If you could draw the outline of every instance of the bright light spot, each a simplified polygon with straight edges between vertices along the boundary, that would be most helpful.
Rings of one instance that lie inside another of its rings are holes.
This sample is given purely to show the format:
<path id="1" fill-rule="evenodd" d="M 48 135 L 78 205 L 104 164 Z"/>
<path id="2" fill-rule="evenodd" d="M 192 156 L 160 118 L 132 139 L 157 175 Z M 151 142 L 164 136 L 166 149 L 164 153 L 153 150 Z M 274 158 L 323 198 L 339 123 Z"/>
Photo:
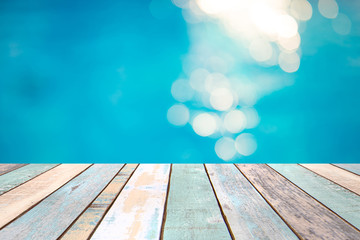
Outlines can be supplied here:
<path id="1" fill-rule="evenodd" d="M 184 79 L 177 79 L 172 85 L 171 89 L 171 93 L 175 100 L 179 101 L 180 102 L 184 102 L 190 100 L 193 96 L 194 92 L 192 88 L 190 86 L 188 81 Z"/>
<path id="2" fill-rule="evenodd" d="M 186 7 L 189 1 L 190 0 L 170 0 L 174 3 L 173 4 L 177 6 L 177 7 L 184 8 Z"/>
<path id="3" fill-rule="evenodd" d="M 301 39 L 299 34 L 297 34 L 290 38 L 280 38 L 278 41 L 281 46 L 286 50 L 291 51 L 293 51 L 299 48 Z"/>
<path id="4" fill-rule="evenodd" d="M 190 84 L 192 88 L 198 91 L 202 91 L 204 90 L 205 80 L 209 74 L 209 73 L 206 69 L 200 68 L 193 71 L 190 76 Z"/>
<path id="5" fill-rule="evenodd" d="M 290 73 L 295 72 L 299 69 L 300 63 L 300 59 L 297 53 L 296 52 L 290 53 L 281 52 L 279 56 L 279 65 L 283 71 Z"/>
<path id="6" fill-rule="evenodd" d="M 271 58 L 273 51 L 272 47 L 269 42 L 259 39 L 255 39 L 257 40 L 252 41 L 249 47 L 249 50 L 251 55 L 255 60 L 259 62 L 263 62 L 268 60 Z"/>
<path id="7" fill-rule="evenodd" d="M 318 5 L 319 11 L 321 14 L 322 15 L 327 18 L 332 19 L 336 18 L 338 14 L 338 10 L 339 11 L 337 2 L 334 0 L 319 0 Z"/>
<path id="8" fill-rule="evenodd" d="M 235 147 L 238 153 L 244 156 L 249 156 L 253 154 L 256 150 L 257 148 L 257 144 L 255 138 L 252 134 L 246 133 L 241 133 L 235 140 Z"/>
<path id="9" fill-rule="evenodd" d="M 201 10 L 208 14 L 215 14 L 219 12 L 221 8 L 221 2 L 217 0 L 196 0 L 197 3 Z"/>
<path id="10" fill-rule="evenodd" d="M 255 2 L 252 6 L 250 12 L 250 13 L 252 20 L 257 27 L 262 31 L 270 35 L 275 33 L 276 31 L 276 22 L 277 14 L 272 7 L 268 6 L 267 4 Z"/>
<path id="11" fill-rule="evenodd" d="M 230 84 L 228 80 L 223 74 L 219 73 L 215 73 L 208 75 L 208 76 L 205 81 L 205 89 L 209 92 L 211 92 L 216 89 L 221 88 L 226 88 L 230 87 Z"/>
<path id="12" fill-rule="evenodd" d="M 217 125 L 215 117 L 208 113 L 201 113 L 195 117 L 193 121 L 192 126 L 195 132 L 196 133 L 201 136 L 205 136 L 204 137 L 212 135 L 217 129 Z"/>
<path id="13" fill-rule="evenodd" d="M 176 104 L 169 108 L 169 109 L 167 113 L 167 118 L 170 123 L 177 126 L 182 126 L 186 124 L 189 120 L 190 115 L 189 112 L 188 108 L 185 105 L 181 104 Z"/>
<path id="14" fill-rule="evenodd" d="M 239 110 L 234 110 L 227 113 L 224 118 L 224 125 L 226 129 L 227 130 L 232 133 L 237 133 L 242 131 L 246 126 L 246 118 L 243 112 Z"/>
<path id="15" fill-rule="evenodd" d="M 304 0 L 293 0 L 291 3 L 290 11 L 293 16 L 299 20 L 305 21 L 309 20 L 312 16 L 312 7 L 310 3 L 308 1 Z"/>
<path id="16" fill-rule="evenodd" d="M 214 90 L 213 90 L 210 95 L 210 103 L 214 109 L 221 111 L 225 111 L 229 109 L 233 104 L 234 99 L 232 94 L 229 89 L 225 88 L 219 88 Z"/>
<path id="17" fill-rule="evenodd" d="M 249 129 L 254 128 L 259 124 L 260 120 L 259 116 L 257 112 L 254 108 L 242 108 L 241 110 L 244 114 L 246 118 L 246 128 Z"/>
<path id="18" fill-rule="evenodd" d="M 351 29 L 351 21 L 345 14 L 339 13 L 337 17 L 336 18 L 332 20 L 332 26 L 335 32 L 341 35 L 346 35 L 350 33 Z"/>
<path id="19" fill-rule="evenodd" d="M 292 37 L 297 34 L 298 29 L 298 25 L 295 19 L 292 17 L 288 15 L 280 15 L 277 19 L 277 32 L 280 37 L 284 38 L 288 38 Z"/>
<path id="20" fill-rule="evenodd" d="M 207 61 L 207 65 L 211 70 L 215 72 L 219 72 L 223 73 L 227 72 L 228 68 L 229 68 L 228 64 L 225 60 L 221 58 L 216 56 L 211 56 Z"/>
<path id="21" fill-rule="evenodd" d="M 236 154 L 235 143 L 233 139 L 228 137 L 223 137 L 218 140 L 217 141 L 215 145 L 215 151 L 218 157 L 224 160 L 228 160 L 232 159 L 235 155 Z"/>

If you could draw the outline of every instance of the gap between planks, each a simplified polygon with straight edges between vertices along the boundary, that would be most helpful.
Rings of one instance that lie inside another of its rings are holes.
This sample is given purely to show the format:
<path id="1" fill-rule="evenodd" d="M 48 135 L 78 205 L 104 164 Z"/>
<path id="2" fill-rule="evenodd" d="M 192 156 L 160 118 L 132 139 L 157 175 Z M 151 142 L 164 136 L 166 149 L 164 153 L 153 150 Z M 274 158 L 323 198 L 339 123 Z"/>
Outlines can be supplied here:
<path id="1" fill-rule="evenodd" d="M 360 176 L 356 174 L 333 165 L 327 164 L 301 164 L 299 165 L 330 181 L 360 196 Z"/>
<path id="2" fill-rule="evenodd" d="M 52 171 L 55 171 L 62 167 L 66 170 L 69 165 L 63 164 L 52 169 L 44 174 L 40 175 L 36 177 L 31 181 L 24 184 L 0 196 L 0 205 L 2 200 L 5 204 L 11 203 L 9 204 L 17 204 L 20 206 L 14 206 L 6 207 L 12 211 L 9 216 L 9 212 L 7 210 L 7 217 L 4 216 L 4 212 L 2 215 L 2 218 L 0 218 L 0 230 L 4 228 L 8 225 L 16 220 L 25 214 L 40 203 L 49 196 L 76 177 L 88 169 L 92 164 L 79 164 L 79 169 L 75 171 L 62 181 L 60 181 L 55 185 L 49 188 L 47 192 L 39 193 L 35 199 L 30 199 L 35 196 L 31 193 L 32 187 L 38 180 L 41 184 L 40 178 L 46 178 L 51 176 L 46 176 L 52 174 Z M 11 200 L 13 194 L 14 197 L 19 196 L 21 192 L 25 193 L 25 198 L 18 201 Z M 43 191 L 46 190 L 46 186 L 44 186 Z"/>
<path id="3" fill-rule="evenodd" d="M 58 239 L 90 239 L 93 234 L 94 233 L 106 214 L 109 210 L 125 186 L 136 170 L 139 164 L 125 164 L 114 176 L 98 195 L 94 199 L 93 201 L 88 204 L 88 205 L 79 215 L 66 230 L 62 233 Z M 108 204 L 93 228 L 92 229 L 88 228 L 82 231 L 78 229 L 78 232 L 70 232 L 73 227 L 77 224 L 80 224 L 81 218 L 86 217 L 83 215 L 91 209 L 91 205 L 98 200 L 102 195 L 107 194 L 107 189 L 111 184 L 115 185 L 115 179 L 121 179 L 121 175 L 122 173 L 126 174 L 123 177 L 127 179 L 124 182 L 119 184 L 119 188 L 116 194 L 109 204 Z M 126 171 L 129 169 L 131 171 L 128 176 Z M 91 230 L 91 232 L 87 231 Z"/>
<path id="4" fill-rule="evenodd" d="M 158 239 L 163 240 L 164 233 L 165 227 L 166 218 L 167 212 L 167 208 L 168 200 L 171 184 L 171 178 L 173 163 L 170 165 L 169 176 L 167 190 L 166 195 L 164 207 L 162 222 L 161 227 L 160 238 Z"/>
<path id="5" fill-rule="evenodd" d="M 208 171 L 205 164 L 203 164 L 205 171 L 209 181 L 214 194 L 220 210 L 222 216 L 226 226 L 229 232 L 230 236 L 232 240 L 235 240 L 235 237 L 232 231 L 229 223 L 221 205 L 216 192 L 212 182 L 209 175 Z"/>
<path id="6" fill-rule="evenodd" d="M 311 194 L 304 190 L 304 189 L 294 182 L 292 181 L 277 170 L 267 164 L 266 165 L 272 169 L 295 186 L 300 190 L 311 197 L 320 204 L 334 214 L 347 223 L 355 229 L 359 231 L 360 231 L 356 226 L 347 220 L 335 211 L 329 207 L 321 201 L 315 197 Z M 354 196 L 359 197 L 358 195 L 351 191 L 337 184 L 322 176 L 317 174 L 307 168 L 301 167 L 306 171 L 308 171 L 318 177 L 330 182 L 331 183 L 341 188 L 345 191 L 347 191 L 351 194 L 354 194 Z M 302 167 L 298 164 L 296 166 Z"/>
<path id="7" fill-rule="evenodd" d="M 242 173 L 257 187 L 258 191 L 263 193 L 265 197 L 277 211 L 288 224 L 302 237 L 310 239 L 320 239 L 324 238 L 333 239 L 358 239 L 360 236 L 360 232 L 341 218 L 334 214 L 321 204 L 288 180 L 266 165 L 244 164 L 238 164 L 237 166 Z"/>

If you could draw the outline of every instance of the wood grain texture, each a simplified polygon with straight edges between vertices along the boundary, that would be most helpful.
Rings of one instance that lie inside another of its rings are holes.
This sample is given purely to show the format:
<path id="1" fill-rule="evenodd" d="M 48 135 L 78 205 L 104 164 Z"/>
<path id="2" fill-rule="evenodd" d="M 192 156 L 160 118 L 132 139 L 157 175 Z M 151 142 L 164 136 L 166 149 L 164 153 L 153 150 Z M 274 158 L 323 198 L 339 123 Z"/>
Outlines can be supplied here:
<path id="1" fill-rule="evenodd" d="M 59 189 L 33 208 L 4 228 L 0 232 L 0 239 L 15 239 L 19 240 L 26 239 L 39 239 L 54 240 L 59 237 L 94 199 L 117 173 L 124 164 L 95 164 Z"/>
<path id="2" fill-rule="evenodd" d="M 43 199 L 90 166 L 90 164 L 63 164 L 52 169 L 47 172 L 36 177 L 30 181 L 25 183 L 14 189 L 0 196 L 0 228 L 1 228 L 8 223 L 30 208 L 38 203 Z"/>
<path id="3" fill-rule="evenodd" d="M 101 193 L 91 204 L 81 216 L 72 225 L 67 231 L 60 239 L 65 240 L 85 240 L 89 238 L 93 232 L 100 222 L 104 215 L 111 205 L 116 197 L 120 192 L 131 175 L 135 170 L 138 164 L 127 164 L 117 175 Z"/>
<path id="4" fill-rule="evenodd" d="M 241 171 L 282 217 L 303 239 L 327 239 L 331 240 L 346 239 L 360 239 L 360 232 L 340 218 L 328 209 L 269 167 L 263 164 L 236 164 Z"/>
<path id="5" fill-rule="evenodd" d="M 315 198 L 340 216 L 359 229 L 360 229 L 360 196 L 359 196 L 328 180 L 298 165 L 294 164 L 270 164 L 270 166 L 310 195 Z"/>
<path id="6" fill-rule="evenodd" d="M 197 164 L 174 164 L 172 168 L 169 193 L 166 214 L 166 218 L 163 235 L 163 240 L 176 239 L 174 240 L 186 239 L 209 240 L 214 239 L 232 239 L 223 218 L 215 196 L 203 165 Z"/>
<path id="7" fill-rule="evenodd" d="M 248 240 L 253 239 L 269 239 L 284 240 L 299 239 L 269 205 L 233 164 L 206 164 L 206 168 L 220 203 L 235 238 L 238 239 Z"/>
<path id="8" fill-rule="evenodd" d="M 314 172 L 319 175 L 328 179 L 334 182 L 339 185 L 344 187 L 360 195 L 360 176 L 339 168 L 330 164 L 300 164 L 304 167 Z"/>
<path id="9" fill-rule="evenodd" d="M 59 164 L 30 164 L 28 165 L 27 165 L 0 176 L 0 195 L 6 192 L 35 177 L 53 168 Z"/>
<path id="10" fill-rule="evenodd" d="M 360 164 L 333 164 L 339 167 L 354 173 L 360 175 Z"/>
<path id="11" fill-rule="evenodd" d="M 2 175 L 12 171 L 28 164 L 0 164 L 0 175 Z"/>
<path id="12" fill-rule="evenodd" d="M 161 230 L 161 226 L 167 190 L 170 168 L 170 164 L 141 164 L 130 179 L 96 230 L 91 239 L 105 239 L 109 240 L 116 239 L 159 239 Z"/>

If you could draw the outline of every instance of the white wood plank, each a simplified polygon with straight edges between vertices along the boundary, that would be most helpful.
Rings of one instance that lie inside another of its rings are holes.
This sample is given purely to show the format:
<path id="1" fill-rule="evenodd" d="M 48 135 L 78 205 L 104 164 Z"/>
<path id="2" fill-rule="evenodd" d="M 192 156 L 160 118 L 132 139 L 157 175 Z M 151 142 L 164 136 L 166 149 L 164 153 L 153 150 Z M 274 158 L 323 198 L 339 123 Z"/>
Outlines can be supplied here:
<path id="1" fill-rule="evenodd" d="M 105 239 L 109 240 L 116 239 L 159 239 L 160 236 L 162 220 L 168 184 L 170 168 L 170 164 L 141 164 L 137 169 L 112 206 L 95 232 L 91 239 Z"/>

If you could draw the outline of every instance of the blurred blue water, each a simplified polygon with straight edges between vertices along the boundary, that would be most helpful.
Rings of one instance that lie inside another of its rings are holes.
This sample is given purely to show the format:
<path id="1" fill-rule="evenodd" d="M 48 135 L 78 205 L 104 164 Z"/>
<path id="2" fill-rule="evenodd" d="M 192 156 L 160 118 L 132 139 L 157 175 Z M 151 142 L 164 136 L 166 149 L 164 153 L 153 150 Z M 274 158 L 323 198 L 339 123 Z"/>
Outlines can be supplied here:
<path id="1" fill-rule="evenodd" d="M 183 162 L 221 162 L 214 152 L 214 140 L 200 137 L 189 127 L 178 128 L 170 125 L 166 118 L 167 109 L 175 102 L 170 93 L 171 84 L 182 70 L 182 57 L 188 52 L 189 44 L 186 25 L 179 9 L 173 6 L 170 1 L 165 1 L 155 10 L 149 11 L 150 1 L 129 1 L 115 0 L 93 1 L 72 1 L 18 0 L 14 1 L 1 1 L 0 6 L 0 162 Z M 302 36 L 302 48 L 303 54 L 299 71 L 294 74 L 295 84 L 263 98 L 256 106 L 262 121 L 253 132 L 258 142 L 257 153 L 242 161 L 251 162 L 359 162 L 360 112 L 359 108 L 360 50 L 360 19 L 351 2 L 340 4 L 352 21 L 352 31 L 350 35 L 340 36 L 330 31 L 331 25 L 316 15 L 308 22 L 306 31 Z M 280 71 L 277 69 L 268 69 L 269 74 Z"/>

